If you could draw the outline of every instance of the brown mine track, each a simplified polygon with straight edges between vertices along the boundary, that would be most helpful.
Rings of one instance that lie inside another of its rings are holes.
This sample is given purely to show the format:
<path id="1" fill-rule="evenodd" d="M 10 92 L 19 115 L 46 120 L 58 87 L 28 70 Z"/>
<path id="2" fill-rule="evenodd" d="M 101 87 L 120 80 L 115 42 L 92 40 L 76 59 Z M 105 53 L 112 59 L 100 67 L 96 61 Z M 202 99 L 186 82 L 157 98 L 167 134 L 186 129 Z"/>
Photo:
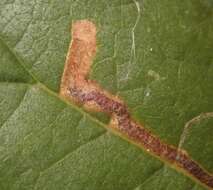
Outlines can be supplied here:
<path id="1" fill-rule="evenodd" d="M 209 188 L 213 188 L 213 175 L 209 173 L 187 155 L 187 153 L 170 145 L 165 143 L 147 129 L 132 119 L 125 104 L 117 97 L 100 88 L 96 82 L 87 79 L 93 59 L 96 53 L 96 26 L 91 22 L 87 20 L 80 20 L 73 23 L 72 30 L 72 40 L 68 52 L 64 71 L 61 82 L 60 95 L 72 102 L 83 105 L 85 109 L 105 112 L 111 116 L 111 122 L 109 127 L 114 128 L 129 139 L 160 159 L 176 166 L 189 176 L 195 179 Z"/>

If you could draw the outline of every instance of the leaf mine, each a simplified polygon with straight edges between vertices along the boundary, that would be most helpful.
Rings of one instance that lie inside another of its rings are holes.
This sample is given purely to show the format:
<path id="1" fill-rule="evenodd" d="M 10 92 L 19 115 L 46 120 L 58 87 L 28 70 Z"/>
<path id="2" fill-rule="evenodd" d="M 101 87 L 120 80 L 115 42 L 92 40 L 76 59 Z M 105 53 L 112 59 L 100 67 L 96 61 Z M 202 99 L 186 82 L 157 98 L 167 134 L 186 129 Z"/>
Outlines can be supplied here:
<path id="1" fill-rule="evenodd" d="M 111 121 L 108 127 L 112 128 L 131 141 L 160 159 L 175 166 L 187 175 L 195 179 L 209 188 L 213 188 L 213 175 L 209 173 L 193 160 L 189 156 L 185 151 L 165 143 L 150 131 L 140 124 L 132 119 L 127 107 L 121 99 L 104 90 L 94 81 L 89 80 L 88 77 L 91 66 L 97 50 L 96 43 L 96 32 L 97 32 L 95 24 L 88 20 L 81 20 L 73 23 L 72 28 L 72 40 L 67 54 L 65 66 L 60 88 L 60 95 L 73 103 L 82 105 L 85 109 L 89 110 L 105 112 L 111 116 Z"/>

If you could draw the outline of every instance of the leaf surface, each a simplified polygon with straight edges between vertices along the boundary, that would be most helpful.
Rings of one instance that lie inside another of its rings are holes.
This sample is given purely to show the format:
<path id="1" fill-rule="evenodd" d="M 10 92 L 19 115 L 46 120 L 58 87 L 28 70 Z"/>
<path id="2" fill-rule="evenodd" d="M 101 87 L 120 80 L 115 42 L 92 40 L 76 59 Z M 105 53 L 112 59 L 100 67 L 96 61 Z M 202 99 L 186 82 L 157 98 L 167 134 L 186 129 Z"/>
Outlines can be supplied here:
<path id="1" fill-rule="evenodd" d="M 72 20 L 87 19 L 93 20 L 98 28 L 98 50 L 90 77 L 98 82 L 104 88 L 115 94 L 119 95 L 127 104 L 131 113 L 136 120 L 143 123 L 163 140 L 168 143 L 186 150 L 190 156 L 209 172 L 213 174 L 213 119 L 212 115 L 213 101 L 213 45 L 212 4 L 210 0 L 171 1 L 167 0 L 137 1 L 126 0 L 104 1 L 85 0 L 79 1 L 66 0 L 62 2 L 57 0 L 50 1 L 6 0 L 1 0 L 0 5 L 0 131 L 0 189 L 4 190 L 27 189 L 89 189 L 118 190 L 163 189 L 189 189 L 198 190 L 206 189 L 195 180 L 188 177 L 177 169 L 168 165 L 136 146 L 107 129 L 106 116 L 100 119 L 65 101 L 58 96 L 58 91 L 70 38 L 70 26 Z M 202 117 L 202 113 L 211 113 L 206 117 Z M 188 124 L 192 127 L 187 128 Z"/>

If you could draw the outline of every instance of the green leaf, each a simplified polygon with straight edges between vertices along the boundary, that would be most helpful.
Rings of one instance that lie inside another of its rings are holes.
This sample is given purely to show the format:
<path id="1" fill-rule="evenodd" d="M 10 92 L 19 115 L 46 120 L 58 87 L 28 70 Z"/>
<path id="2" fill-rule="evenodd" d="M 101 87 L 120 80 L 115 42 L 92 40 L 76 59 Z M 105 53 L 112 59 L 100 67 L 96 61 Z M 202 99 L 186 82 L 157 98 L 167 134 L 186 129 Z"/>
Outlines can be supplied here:
<path id="1" fill-rule="evenodd" d="M 185 1 L 173 0 L 110 0 L 83 0 L 79 1 L 69 0 L 38 0 L 34 1 L 24 0 L 0 0 L 0 190 L 51 189 L 93 190 L 97 189 L 106 190 L 146 190 L 154 189 L 158 190 L 171 189 L 180 190 L 187 189 L 200 190 L 206 188 L 176 168 L 168 165 L 136 146 L 107 129 L 107 125 L 102 122 L 107 117 L 100 119 L 61 99 L 58 95 L 60 80 L 70 39 L 70 25 L 73 20 L 88 19 L 94 21 L 98 28 L 98 50 L 91 74 L 91 78 L 97 81 L 102 87 L 119 96 L 126 102 L 133 117 L 155 133 L 164 141 L 186 150 L 190 156 L 209 172 L 213 174 L 213 116 L 213 42 L 213 5 L 212 0 L 189 0 Z"/>

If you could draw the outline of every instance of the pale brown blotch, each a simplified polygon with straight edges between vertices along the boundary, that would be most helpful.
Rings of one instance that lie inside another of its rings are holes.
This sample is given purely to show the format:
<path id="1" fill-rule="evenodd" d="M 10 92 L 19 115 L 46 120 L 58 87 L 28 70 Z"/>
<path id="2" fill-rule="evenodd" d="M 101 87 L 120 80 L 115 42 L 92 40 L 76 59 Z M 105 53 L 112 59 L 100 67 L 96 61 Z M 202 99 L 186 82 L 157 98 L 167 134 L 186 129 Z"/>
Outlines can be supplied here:
<path id="1" fill-rule="evenodd" d="M 60 87 L 60 95 L 63 97 L 76 103 L 81 103 L 77 99 L 71 96 L 70 93 L 69 88 L 75 86 L 81 89 L 86 92 L 89 92 L 93 90 L 100 91 L 107 96 L 111 98 L 121 102 L 117 97 L 112 95 L 106 91 L 101 88 L 95 81 L 88 80 L 87 78 L 89 74 L 92 63 L 97 51 L 96 38 L 97 29 L 94 23 L 88 20 L 79 20 L 81 21 L 76 21 L 72 23 L 72 29 L 71 33 L 72 39 L 70 43 L 67 55 Z M 96 111 L 102 111 L 96 103 L 91 101 L 92 102 L 85 102 L 84 107 L 89 110 Z"/>
<path id="2" fill-rule="evenodd" d="M 70 43 L 67 55 L 60 87 L 60 95 L 68 99 L 72 99 L 68 90 L 71 87 L 75 85 L 85 88 L 85 78 L 88 74 L 94 57 L 96 53 L 96 27 L 91 21 L 85 20 L 82 20 L 72 23 L 72 29 L 71 33 L 72 39 Z"/>

